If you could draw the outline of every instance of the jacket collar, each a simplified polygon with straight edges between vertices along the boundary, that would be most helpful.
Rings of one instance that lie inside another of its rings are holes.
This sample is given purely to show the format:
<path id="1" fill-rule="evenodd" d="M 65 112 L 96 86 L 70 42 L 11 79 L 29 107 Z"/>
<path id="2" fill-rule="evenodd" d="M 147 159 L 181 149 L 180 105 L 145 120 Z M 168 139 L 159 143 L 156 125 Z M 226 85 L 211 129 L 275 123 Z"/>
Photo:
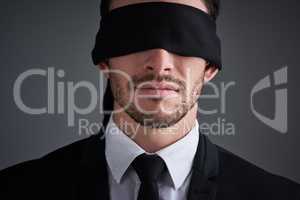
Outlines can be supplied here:
<path id="1" fill-rule="evenodd" d="M 196 155 L 194 159 L 193 166 L 193 172 L 191 180 L 190 187 L 188 193 L 188 200 L 212 200 L 216 198 L 217 184 L 216 179 L 219 174 L 219 164 L 218 153 L 216 145 L 212 144 L 206 136 L 200 133 L 200 137 Z"/>
<path id="2" fill-rule="evenodd" d="M 79 199 L 87 199 L 94 200 L 98 199 L 105 200 L 109 200 L 109 187 L 107 169 L 107 162 L 105 158 L 105 141 L 103 137 L 104 134 L 101 132 L 98 134 L 90 137 L 82 146 L 80 150 L 81 156 L 80 160 L 78 188 L 77 189 Z M 209 141 L 209 139 L 199 131 L 200 135 L 197 149 L 192 168 L 193 170 L 188 195 L 188 200 L 215 200 L 217 188 L 216 179 L 219 173 L 219 163 L 217 147 Z"/>
<path id="3" fill-rule="evenodd" d="M 107 163 L 105 157 L 105 141 L 101 134 L 97 134 L 90 137 L 82 146 L 80 150 L 81 155 L 79 163 L 79 170 L 80 177 L 78 181 L 77 195 L 79 200 L 87 200 L 85 199 L 95 200 L 99 199 L 104 200 L 109 200 L 109 190 L 107 168 Z"/>

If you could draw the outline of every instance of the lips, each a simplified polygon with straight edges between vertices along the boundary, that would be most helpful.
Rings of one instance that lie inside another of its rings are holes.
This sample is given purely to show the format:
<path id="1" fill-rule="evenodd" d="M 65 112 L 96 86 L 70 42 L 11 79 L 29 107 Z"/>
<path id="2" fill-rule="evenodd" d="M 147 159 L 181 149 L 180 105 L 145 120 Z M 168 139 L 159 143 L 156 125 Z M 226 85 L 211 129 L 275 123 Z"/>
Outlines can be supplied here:
<path id="1" fill-rule="evenodd" d="M 179 92 L 179 87 L 173 84 L 164 82 L 146 82 L 139 84 L 136 88 L 138 96 L 141 99 L 160 99 L 173 98 L 178 96 Z"/>
<path id="2" fill-rule="evenodd" d="M 179 90 L 180 89 L 176 86 L 172 84 L 159 82 L 160 83 L 156 82 L 146 82 L 148 83 L 143 83 L 137 86 L 137 89 L 150 90 L 169 90 L 178 92 Z"/>

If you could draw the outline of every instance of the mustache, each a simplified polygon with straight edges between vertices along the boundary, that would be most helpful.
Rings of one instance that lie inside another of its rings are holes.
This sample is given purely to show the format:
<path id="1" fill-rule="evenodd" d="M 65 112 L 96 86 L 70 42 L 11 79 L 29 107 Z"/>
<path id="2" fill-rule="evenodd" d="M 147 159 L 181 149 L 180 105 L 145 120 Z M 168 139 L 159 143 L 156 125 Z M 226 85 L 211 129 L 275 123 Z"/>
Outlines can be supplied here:
<path id="1" fill-rule="evenodd" d="M 132 78 L 133 86 L 135 87 L 140 84 L 146 82 L 154 81 L 161 82 L 165 81 L 166 82 L 173 83 L 179 86 L 179 90 L 184 90 L 186 89 L 186 85 L 185 82 L 170 75 L 162 75 L 148 74 L 142 77 L 134 76 L 132 76 Z"/>

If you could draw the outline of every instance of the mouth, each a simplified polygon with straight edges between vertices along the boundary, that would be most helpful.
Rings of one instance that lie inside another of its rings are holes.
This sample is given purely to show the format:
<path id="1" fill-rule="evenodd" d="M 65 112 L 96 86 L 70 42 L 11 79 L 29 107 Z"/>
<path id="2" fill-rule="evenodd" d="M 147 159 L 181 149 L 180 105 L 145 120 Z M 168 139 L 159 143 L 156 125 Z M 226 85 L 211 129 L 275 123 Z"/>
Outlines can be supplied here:
<path id="1" fill-rule="evenodd" d="M 148 97 L 156 98 L 160 98 L 165 97 L 170 98 L 175 96 L 178 95 L 179 91 L 180 91 L 178 87 L 175 85 L 167 83 L 149 82 L 145 83 L 143 83 L 137 86 L 136 89 L 138 92 L 141 98 L 150 98 Z"/>
<path id="2" fill-rule="evenodd" d="M 165 91 L 172 91 L 179 92 L 179 88 L 176 86 L 172 84 L 166 83 L 150 82 L 146 82 L 148 83 L 143 83 L 137 86 L 136 89 L 143 90 L 155 90 L 160 91 L 158 90 Z"/>

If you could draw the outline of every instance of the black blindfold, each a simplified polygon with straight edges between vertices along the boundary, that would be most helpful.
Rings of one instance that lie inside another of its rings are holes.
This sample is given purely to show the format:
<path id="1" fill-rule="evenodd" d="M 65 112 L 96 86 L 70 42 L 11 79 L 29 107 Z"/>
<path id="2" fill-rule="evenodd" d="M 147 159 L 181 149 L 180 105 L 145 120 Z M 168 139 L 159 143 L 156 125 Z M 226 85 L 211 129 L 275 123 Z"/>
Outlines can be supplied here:
<path id="1" fill-rule="evenodd" d="M 152 49 L 161 48 L 173 53 L 183 56 L 200 57 L 221 69 L 221 46 L 220 41 L 216 33 L 216 24 L 212 17 L 199 9 L 186 5 L 174 3 L 160 2 L 148 2 L 128 5 L 114 9 L 107 14 L 101 19 L 100 28 L 96 38 L 96 43 L 92 53 L 93 62 L 96 66 L 100 62 L 112 57 L 121 56 L 141 51 Z"/>

